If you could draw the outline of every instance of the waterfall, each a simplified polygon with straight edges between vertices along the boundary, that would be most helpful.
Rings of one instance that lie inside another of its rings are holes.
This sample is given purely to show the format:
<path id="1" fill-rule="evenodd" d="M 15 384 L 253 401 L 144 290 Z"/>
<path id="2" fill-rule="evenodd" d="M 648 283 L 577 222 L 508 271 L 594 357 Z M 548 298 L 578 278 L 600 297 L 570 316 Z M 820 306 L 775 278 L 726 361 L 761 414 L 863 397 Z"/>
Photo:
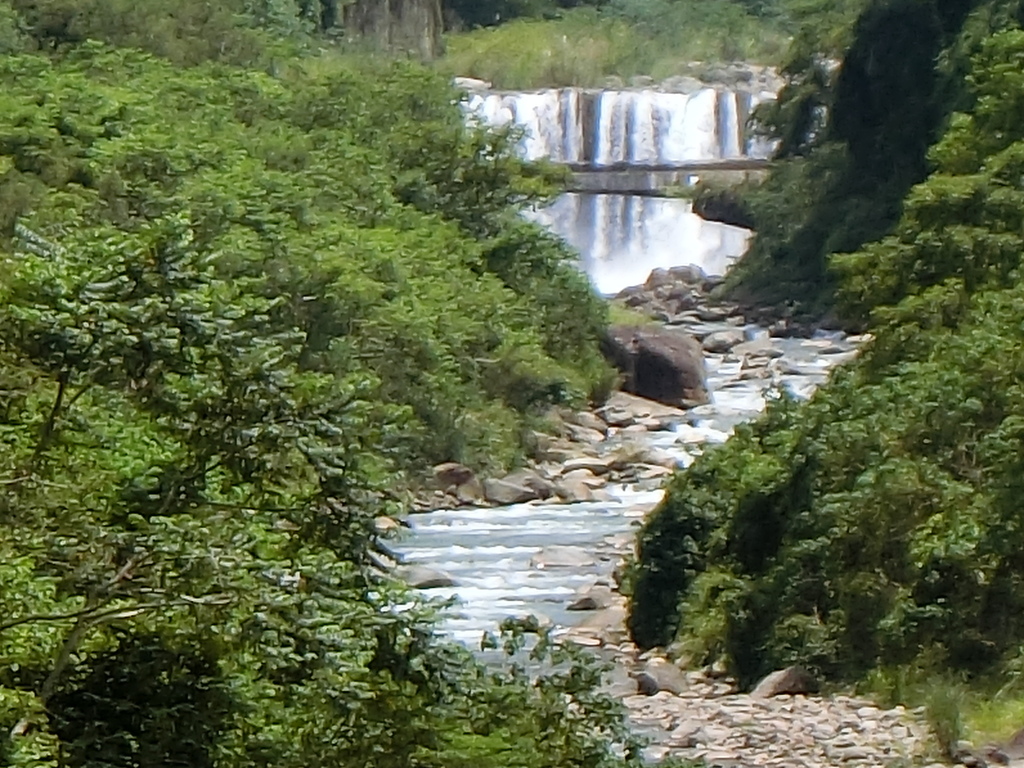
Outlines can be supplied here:
<path id="1" fill-rule="evenodd" d="M 518 150 L 526 160 L 544 159 L 596 170 L 611 166 L 672 166 L 698 161 L 770 157 L 773 143 L 747 133 L 746 121 L 754 107 L 775 94 L 699 86 L 687 93 L 653 88 L 600 90 L 561 88 L 521 92 L 470 91 L 465 108 L 472 119 L 494 127 L 513 125 L 522 132 Z M 580 265 L 600 293 L 610 294 L 644 281 L 652 269 L 694 263 L 709 274 L 722 274 L 747 247 L 749 231 L 705 221 L 693 214 L 688 200 L 608 194 L 565 194 L 545 209 L 530 212 L 531 218 L 546 225 L 581 253 Z"/>
<path id="2" fill-rule="evenodd" d="M 734 259 L 746 249 L 750 232 L 741 228 L 705 221 L 691 212 L 689 202 L 681 199 L 602 194 L 588 195 L 571 193 L 562 196 L 551 205 L 532 213 L 532 217 L 573 245 L 581 254 L 580 266 L 588 275 L 599 293 L 611 295 L 628 286 L 643 283 L 653 269 L 686 264 L 696 265 L 709 275 L 722 275 Z"/>
<path id="3" fill-rule="evenodd" d="M 468 111 L 489 126 L 515 125 L 524 132 L 519 149 L 527 160 L 546 158 L 555 162 L 599 167 L 617 164 L 648 165 L 671 165 L 694 161 L 744 157 L 765 158 L 771 146 L 745 134 L 745 118 L 755 105 L 772 95 L 706 87 L 687 94 L 650 89 L 620 90 L 593 90 L 570 88 L 517 92 L 476 92 L 469 95 Z"/>

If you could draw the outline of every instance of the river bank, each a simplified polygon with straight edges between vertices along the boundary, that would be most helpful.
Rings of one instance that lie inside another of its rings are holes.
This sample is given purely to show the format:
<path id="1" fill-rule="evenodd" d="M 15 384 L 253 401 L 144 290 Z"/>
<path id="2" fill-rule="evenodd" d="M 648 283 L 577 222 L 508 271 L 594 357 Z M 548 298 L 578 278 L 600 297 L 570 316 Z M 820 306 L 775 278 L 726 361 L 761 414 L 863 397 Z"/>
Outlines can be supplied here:
<path id="1" fill-rule="evenodd" d="M 558 434 L 547 436 L 536 464 L 509 477 L 477 479 L 454 465 L 438 467 L 439 477 L 455 482 L 431 497 L 442 509 L 410 516 L 411 535 L 398 545 L 399 554 L 432 594 L 461 601 L 445 623 L 445 631 L 470 646 L 505 617 L 533 614 L 565 640 L 587 647 L 614 664 L 607 690 L 623 702 L 636 729 L 652 741 L 647 754 L 653 761 L 672 756 L 725 766 L 926 765 L 935 750 L 921 711 L 880 708 L 867 699 L 840 694 L 814 695 L 809 688 L 780 687 L 773 696 L 743 693 L 717 669 L 686 669 L 685 661 L 662 651 L 641 653 L 628 639 L 626 598 L 618 592 L 621 565 L 632 553 L 636 529 L 660 499 L 662 479 L 727 439 L 736 425 L 756 417 L 783 390 L 796 397 L 809 397 L 835 366 L 852 359 L 867 338 L 780 324 L 770 328 L 749 323 L 741 307 L 713 302 L 706 293 L 715 281 L 697 280 L 693 269 L 657 272 L 642 286 L 624 290 L 618 299 L 662 322 L 653 326 L 693 337 L 702 351 L 708 391 L 707 403 L 680 409 L 621 392 L 593 412 L 563 414 Z M 684 284 L 694 290 L 685 307 L 670 304 Z"/>

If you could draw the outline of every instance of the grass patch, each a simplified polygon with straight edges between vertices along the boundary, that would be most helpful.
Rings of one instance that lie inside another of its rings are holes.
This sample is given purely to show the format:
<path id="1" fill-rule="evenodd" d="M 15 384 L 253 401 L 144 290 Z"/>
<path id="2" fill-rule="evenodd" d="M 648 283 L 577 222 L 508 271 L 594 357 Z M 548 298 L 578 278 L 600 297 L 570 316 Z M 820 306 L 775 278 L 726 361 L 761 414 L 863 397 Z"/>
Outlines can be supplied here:
<path id="1" fill-rule="evenodd" d="M 669 16 L 653 20 L 603 13 L 591 8 L 574 9 L 553 20 L 520 19 L 495 27 L 453 34 L 447 39 L 447 52 L 437 65 L 447 74 L 474 77 L 489 81 L 500 89 L 524 89 L 557 86 L 604 86 L 610 78 L 648 75 L 660 80 L 677 74 L 700 76 L 709 64 L 741 60 L 766 64 L 780 63 L 788 45 L 788 35 L 763 20 L 750 16 L 733 4 L 722 0 L 701 0 L 695 3 L 673 4 Z"/>
<path id="2" fill-rule="evenodd" d="M 1015 696 L 989 698 L 979 698 L 968 705 L 963 717 L 966 737 L 976 744 L 999 743 L 1009 740 L 1013 735 L 1024 727 L 1024 694 L 1019 693 Z"/>
<path id="3" fill-rule="evenodd" d="M 944 756 L 949 758 L 959 740 L 966 740 L 978 747 L 990 744 L 1004 744 L 1024 727 L 1024 692 L 1015 679 L 1008 684 L 1005 680 L 988 680 L 966 683 L 958 679 L 909 667 L 873 671 L 858 688 L 858 692 L 889 707 L 901 704 L 909 708 L 922 707 L 937 744 Z"/>

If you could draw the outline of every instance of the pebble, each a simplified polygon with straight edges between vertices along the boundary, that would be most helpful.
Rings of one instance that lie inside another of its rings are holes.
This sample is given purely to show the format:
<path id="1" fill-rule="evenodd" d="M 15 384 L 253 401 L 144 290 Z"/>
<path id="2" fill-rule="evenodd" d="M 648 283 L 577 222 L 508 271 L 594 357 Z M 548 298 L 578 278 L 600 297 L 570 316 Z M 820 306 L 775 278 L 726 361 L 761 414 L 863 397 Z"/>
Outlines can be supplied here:
<path id="1" fill-rule="evenodd" d="M 781 696 L 759 701 L 745 694 L 731 692 L 731 681 L 711 680 L 701 673 L 687 672 L 692 686 L 680 696 L 663 691 L 654 696 L 628 696 L 622 700 L 635 723 L 662 727 L 652 738 L 658 755 L 686 760 L 703 760 L 706 765 L 779 766 L 850 766 L 856 768 L 921 765 L 933 746 L 923 718 L 901 709 L 883 711 L 866 700 L 847 696 Z M 630 658 L 619 660 L 628 665 Z"/>

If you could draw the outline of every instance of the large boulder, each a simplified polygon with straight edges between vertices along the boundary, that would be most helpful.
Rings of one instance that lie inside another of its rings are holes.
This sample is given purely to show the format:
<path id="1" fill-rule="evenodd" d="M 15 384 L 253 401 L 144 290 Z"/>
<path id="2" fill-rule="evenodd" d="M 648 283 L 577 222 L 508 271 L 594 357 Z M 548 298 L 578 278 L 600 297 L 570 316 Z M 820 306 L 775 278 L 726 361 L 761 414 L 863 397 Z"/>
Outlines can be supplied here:
<path id="1" fill-rule="evenodd" d="M 624 375 L 623 389 L 639 396 L 674 406 L 689 406 L 709 402 L 701 345 L 690 335 L 673 329 L 656 326 L 610 326 L 602 346 L 606 356 Z"/>
<path id="2" fill-rule="evenodd" d="M 688 687 L 688 682 L 685 674 L 677 667 L 665 659 L 657 658 L 652 658 L 645 665 L 643 669 L 636 677 L 640 692 L 650 696 L 662 691 L 667 691 L 676 695 L 682 694 Z"/>
<path id="3" fill-rule="evenodd" d="M 411 587 L 417 589 L 429 589 L 456 586 L 455 580 L 445 572 L 422 565 L 411 564 L 398 567 L 395 571 L 396 576 L 407 583 Z"/>
<path id="4" fill-rule="evenodd" d="M 490 503 L 503 506 L 527 502 L 540 498 L 540 494 L 534 489 L 524 483 L 506 479 L 489 478 L 483 481 L 484 498 Z"/>
<path id="5" fill-rule="evenodd" d="M 755 698 L 768 698 L 779 695 L 788 694 L 805 694 L 818 692 L 818 683 L 811 673 L 801 666 L 791 666 L 786 668 L 773 672 L 761 680 L 753 690 L 750 695 Z"/>
<path id="6" fill-rule="evenodd" d="M 433 466 L 433 474 L 440 487 L 444 489 L 454 486 L 460 486 L 473 480 L 475 477 L 473 470 L 462 464 L 455 462 L 447 462 Z"/>

